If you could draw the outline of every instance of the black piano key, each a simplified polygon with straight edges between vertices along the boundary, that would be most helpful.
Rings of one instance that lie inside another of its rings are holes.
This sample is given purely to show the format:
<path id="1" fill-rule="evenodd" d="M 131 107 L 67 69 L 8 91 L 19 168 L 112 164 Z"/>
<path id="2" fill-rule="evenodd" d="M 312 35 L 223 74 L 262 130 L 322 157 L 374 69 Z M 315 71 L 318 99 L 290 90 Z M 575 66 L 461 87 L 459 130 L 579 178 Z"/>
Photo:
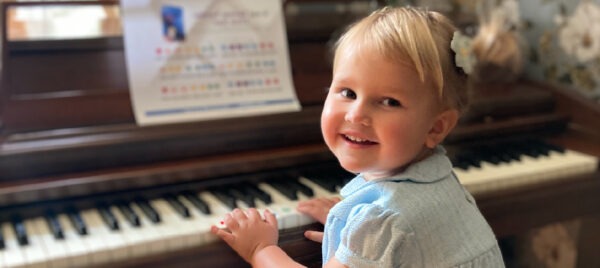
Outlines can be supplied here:
<path id="1" fill-rule="evenodd" d="M 64 239 L 64 234 L 63 229 L 56 215 L 53 211 L 48 211 L 45 218 L 47 223 L 50 230 L 53 234 L 54 238 L 60 240 Z"/>
<path id="2" fill-rule="evenodd" d="M 475 151 L 471 153 L 464 159 L 470 163 L 470 165 L 479 168 L 481 168 L 481 164 L 484 160 L 484 155 L 479 151 Z"/>
<path id="3" fill-rule="evenodd" d="M 285 184 L 277 181 L 272 180 L 267 183 L 270 185 L 275 189 L 288 198 L 288 199 L 293 200 L 298 200 L 296 189 L 292 188 Z"/>
<path id="4" fill-rule="evenodd" d="M 471 150 L 466 150 L 458 154 L 458 160 L 463 162 L 467 164 L 471 167 L 473 167 L 480 168 L 481 166 L 482 157 L 480 153 L 474 149 L 469 149 Z"/>
<path id="5" fill-rule="evenodd" d="M 266 192 L 265 192 L 261 189 L 255 185 L 250 183 L 245 183 L 241 186 L 244 187 L 248 193 L 252 195 L 259 200 L 260 200 L 267 205 L 272 203 L 272 197 Z"/>
<path id="6" fill-rule="evenodd" d="M 524 150 L 525 154 L 535 158 L 541 157 L 542 153 L 538 148 L 533 147 L 529 147 Z"/>
<path id="7" fill-rule="evenodd" d="M 154 223 L 158 223 L 162 221 L 158 212 L 146 199 L 139 197 L 134 201 L 149 220 Z"/>
<path id="8" fill-rule="evenodd" d="M 305 177 L 321 187 L 332 193 L 333 193 L 337 192 L 337 188 L 336 184 L 327 178 L 320 174 L 312 173 L 307 174 L 303 177 Z"/>
<path id="9" fill-rule="evenodd" d="M 77 232 L 78 234 L 83 236 L 88 234 L 86 225 L 78 210 L 74 208 L 68 208 L 66 211 L 68 217 L 73 227 Z"/>
<path id="10" fill-rule="evenodd" d="M 19 244 L 19 245 L 24 246 L 28 245 L 29 243 L 27 232 L 24 224 L 20 218 L 14 218 L 12 222 L 12 225 L 15 236 Z"/>
<path id="11" fill-rule="evenodd" d="M 504 153 L 509 156 L 509 157 L 515 161 L 521 161 L 521 153 L 517 150 L 513 148 L 506 148 L 505 152 Z"/>
<path id="12" fill-rule="evenodd" d="M 468 170 L 470 166 L 469 164 L 463 161 L 458 161 L 454 166 L 459 168 L 463 170 Z"/>
<path id="13" fill-rule="evenodd" d="M 343 182 L 342 186 L 344 186 L 354 178 L 356 177 L 356 175 L 348 172 L 344 172 L 346 173 L 342 175 L 342 182 Z"/>
<path id="14" fill-rule="evenodd" d="M 186 192 L 182 192 L 182 196 L 183 196 L 195 206 L 198 210 L 204 214 L 208 215 L 212 214 L 210 208 L 206 202 L 198 196 L 192 192 L 190 191 L 184 191 Z"/>
<path id="15" fill-rule="evenodd" d="M 164 199 L 169 203 L 174 210 L 184 218 L 190 218 L 191 215 L 187 207 L 179 200 L 178 200 L 176 196 L 172 194 L 166 194 L 165 196 L 164 194 Z"/>
<path id="16" fill-rule="evenodd" d="M 548 150 L 557 152 L 562 154 L 563 153 L 565 152 L 565 148 L 563 147 L 548 143 L 544 143 L 545 147 L 549 149 Z"/>
<path id="17" fill-rule="evenodd" d="M 349 181 L 354 177 L 350 175 L 348 175 L 349 173 L 342 169 L 335 168 L 330 171 L 331 172 L 325 173 L 332 179 L 335 184 L 336 188 L 341 188 Z"/>
<path id="18" fill-rule="evenodd" d="M 128 222 L 134 227 L 140 227 L 141 225 L 138 215 L 133 210 L 129 205 L 129 204 L 123 201 L 119 201 L 116 205 L 119 210 L 123 215 Z"/>
<path id="19" fill-rule="evenodd" d="M 303 184 L 297 180 L 295 179 L 291 180 L 287 182 L 298 191 L 308 197 L 313 197 L 314 195 L 314 190 L 309 187 Z"/>
<path id="20" fill-rule="evenodd" d="M 234 186 L 231 186 L 227 188 L 228 193 L 232 196 L 238 200 L 240 200 L 245 203 L 248 207 L 256 207 L 254 200 L 254 196 L 249 194 L 247 194 L 240 189 L 234 188 L 232 187 Z"/>
<path id="21" fill-rule="evenodd" d="M 501 161 L 506 163 L 510 163 L 513 159 L 510 155 L 507 154 L 503 151 L 498 153 L 498 157 L 500 160 Z"/>
<path id="22" fill-rule="evenodd" d="M 494 155 L 487 155 L 484 157 L 484 161 L 485 161 L 492 164 L 497 165 L 498 165 L 502 162 L 499 157 L 498 157 Z"/>
<path id="23" fill-rule="evenodd" d="M 481 159 L 479 158 L 471 158 L 473 159 L 469 159 L 466 161 L 470 164 L 469 165 L 477 168 L 481 168 Z"/>
<path id="24" fill-rule="evenodd" d="M 3 233 L 3 228 L 1 228 L 3 224 L 4 223 L 0 222 L 0 250 L 4 249 L 5 247 L 5 243 Z"/>
<path id="25" fill-rule="evenodd" d="M 551 150 L 546 145 L 546 143 L 540 140 L 534 140 L 530 142 L 529 141 L 529 146 L 533 148 L 541 155 L 548 156 Z"/>
<path id="26" fill-rule="evenodd" d="M 120 230 L 118 221 L 114 215 L 110 210 L 108 206 L 104 204 L 100 204 L 97 208 L 98 212 L 99 212 L 101 217 L 110 230 Z"/>
<path id="27" fill-rule="evenodd" d="M 216 189 L 211 189 L 210 192 L 218 199 L 228 207 L 233 210 L 233 209 L 237 208 L 236 199 L 221 189 L 215 188 Z"/>
<path id="28" fill-rule="evenodd" d="M 541 153 L 534 145 L 531 141 L 523 141 L 517 144 L 517 145 L 522 154 L 535 158 L 539 157 L 541 154 Z"/>

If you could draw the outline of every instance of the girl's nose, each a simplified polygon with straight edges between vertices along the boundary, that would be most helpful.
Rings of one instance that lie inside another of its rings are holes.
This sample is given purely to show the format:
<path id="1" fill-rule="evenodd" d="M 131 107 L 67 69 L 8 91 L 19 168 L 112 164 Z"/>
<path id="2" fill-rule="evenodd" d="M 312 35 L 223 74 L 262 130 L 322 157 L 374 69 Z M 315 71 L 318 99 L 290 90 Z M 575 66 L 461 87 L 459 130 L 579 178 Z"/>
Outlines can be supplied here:
<path id="1" fill-rule="evenodd" d="M 357 101 L 350 106 L 345 115 L 344 119 L 348 122 L 355 124 L 371 125 L 370 124 L 371 122 L 370 117 L 368 114 L 368 110 L 364 103 L 361 103 Z"/>

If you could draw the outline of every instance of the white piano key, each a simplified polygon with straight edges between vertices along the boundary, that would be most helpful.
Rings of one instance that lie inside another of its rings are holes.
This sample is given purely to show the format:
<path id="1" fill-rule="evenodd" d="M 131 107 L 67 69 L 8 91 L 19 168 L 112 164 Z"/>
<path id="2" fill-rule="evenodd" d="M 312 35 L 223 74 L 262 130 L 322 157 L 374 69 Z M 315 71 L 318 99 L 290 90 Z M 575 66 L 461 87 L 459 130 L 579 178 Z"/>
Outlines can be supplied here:
<path id="1" fill-rule="evenodd" d="M 162 220 L 161 223 L 157 224 L 156 228 L 160 229 L 164 236 L 164 240 L 167 245 L 169 250 L 174 250 L 178 249 L 185 248 L 187 240 L 186 239 L 186 230 L 180 226 L 180 223 L 183 219 L 175 210 L 171 209 L 167 201 L 163 199 L 155 199 L 149 201 L 156 210 L 160 215 Z"/>
<path id="2" fill-rule="evenodd" d="M 66 214 L 58 214 L 57 218 L 61 225 L 63 229 L 64 238 L 66 243 L 65 244 L 71 256 L 70 261 L 71 265 L 78 267 L 86 266 L 90 264 L 88 253 L 88 245 L 82 240 L 80 236 L 77 232 L 72 226 Z"/>
<path id="3" fill-rule="evenodd" d="M 53 268 L 68 267 L 70 266 L 69 260 L 71 256 L 65 244 L 67 242 L 63 239 L 56 239 L 53 234 L 49 228 L 47 223 L 45 219 L 41 217 L 36 218 L 32 219 L 33 224 L 32 228 L 35 229 L 39 236 L 42 244 L 44 245 L 44 249 L 46 250 L 49 266 Z"/>
<path id="4" fill-rule="evenodd" d="M 260 189 L 271 195 L 273 203 L 269 205 L 269 209 L 274 212 L 277 218 L 278 222 L 278 229 L 285 229 L 294 227 L 299 226 L 299 213 L 296 212 L 296 206 L 297 202 L 289 199 L 267 183 L 260 183 L 258 186 Z"/>
<path id="5" fill-rule="evenodd" d="M 193 207 L 187 204 L 184 199 L 177 196 L 176 197 L 183 205 L 187 207 L 190 216 L 186 218 L 179 214 L 171 205 L 167 203 L 168 205 L 164 210 L 170 210 L 173 215 L 173 219 L 178 219 L 176 221 L 178 225 L 177 227 L 184 243 L 183 247 L 187 247 L 200 244 L 202 240 L 202 236 L 196 234 L 199 226 L 200 228 L 203 224 L 196 219 L 192 211 Z"/>
<path id="6" fill-rule="evenodd" d="M 156 228 L 157 223 L 152 222 L 143 212 L 141 208 L 136 205 L 138 204 L 130 204 L 130 206 L 135 213 L 139 216 L 140 224 L 140 228 L 134 228 L 140 235 L 146 239 L 147 247 L 147 254 L 155 253 L 159 253 L 164 252 L 168 250 L 163 240 L 164 235 L 159 228 Z"/>
<path id="7" fill-rule="evenodd" d="M 25 219 L 23 223 L 27 231 L 28 238 L 29 244 L 21 247 L 26 257 L 27 263 L 27 267 L 37 268 L 40 267 L 48 267 L 47 264 L 48 258 L 40 236 L 35 227 L 33 220 L 29 219 Z"/>
<path id="8" fill-rule="evenodd" d="M 4 235 L 5 243 L 5 248 L 2 250 L 0 250 L 0 255 L 4 261 L 5 267 L 26 267 L 27 263 L 26 256 L 18 242 L 12 228 L 12 224 L 8 222 L 4 222 L 1 227 Z"/>
<path id="9" fill-rule="evenodd" d="M 333 193 L 323 188 L 315 183 L 304 177 L 300 177 L 299 180 L 301 183 L 313 189 L 314 195 L 315 196 L 310 199 L 314 198 L 318 198 L 322 197 L 331 198 L 336 197 L 341 198 L 341 197 L 338 192 Z M 303 225 L 312 223 L 317 222 L 313 218 L 309 216 L 304 214 L 300 214 L 300 225 Z"/>
<path id="10" fill-rule="evenodd" d="M 189 208 L 190 218 L 183 221 L 183 223 L 189 232 L 188 238 L 188 246 L 192 247 L 195 246 L 204 244 L 213 240 L 209 237 L 210 233 L 210 229 L 214 218 L 201 212 L 196 209 L 191 202 L 184 198 L 179 197 L 180 201 L 187 207 Z"/>
<path id="11" fill-rule="evenodd" d="M 99 213 L 96 209 L 90 209 L 79 212 L 85 222 L 88 229 L 88 235 L 82 238 L 87 244 L 97 246 L 96 251 L 92 251 L 90 254 L 93 264 L 100 264 L 112 261 L 118 261 L 127 259 L 130 255 L 127 245 L 127 242 L 121 233 L 117 231 L 110 230 L 107 225 L 103 222 Z"/>
<path id="12" fill-rule="evenodd" d="M 103 225 L 99 225 L 102 223 L 96 223 L 91 220 L 89 216 L 90 213 L 94 213 L 94 211 L 86 211 L 87 215 L 84 219 L 83 211 L 79 213 L 83 221 L 85 222 L 87 230 L 87 235 L 81 235 L 76 233 L 79 237 L 79 238 L 87 247 L 88 260 L 91 265 L 95 265 L 104 264 L 112 260 L 111 254 L 111 250 L 115 250 L 114 246 L 112 249 L 111 249 L 106 241 L 105 242 L 106 237 L 104 231 L 99 230 L 99 228 L 107 228 Z M 76 229 L 71 225 L 70 223 L 71 228 Z M 66 239 L 64 243 L 68 243 Z"/>
<path id="13" fill-rule="evenodd" d="M 323 188 L 309 179 L 309 178 L 304 177 L 300 177 L 299 180 L 301 183 L 313 189 L 315 196 L 315 198 L 320 197 L 342 197 L 339 195 L 339 191 L 333 193 Z"/>
<path id="14" fill-rule="evenodd" d="M 117 207 L 113 205 L 109 208 L 119 223 L 120 230 L 119 231 L 123 236 L 126 241 L 128 242 L 127 246 L 130 253 L 130 257 L 140 257 L 146 255 L 149 250 L 148 245 L 148 239 L 138 230 L 143 227 L 133 227 L 130 223 L 121 213 Z"/>
<path id="15" fill-rule="evenodd" d="M 221 223 L 227 213 L 231 211 L 228 207 L 219 200 L 212 194 L 206 191 L 204 191 L 199 193 L 199 196 L 207 203 L 211 210 L 211 223 L 220 228 L 225 228 L 225 226 Z"/>

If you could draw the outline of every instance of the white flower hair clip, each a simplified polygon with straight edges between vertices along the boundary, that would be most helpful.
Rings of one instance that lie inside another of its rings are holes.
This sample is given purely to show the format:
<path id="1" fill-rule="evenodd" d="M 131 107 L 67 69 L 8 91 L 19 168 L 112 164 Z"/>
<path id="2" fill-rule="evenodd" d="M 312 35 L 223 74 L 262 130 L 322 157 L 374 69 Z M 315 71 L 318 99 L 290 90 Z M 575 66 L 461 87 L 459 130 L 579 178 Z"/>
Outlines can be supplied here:
<path id="1" fill-rule="evenodd" d="M 468 36 L 464 35 L 459 31 L 455 31 L 452 38 L 451 43 L 451 48 L 455 53 L 455 64 L 463 70 L 466 74 L 470 74 L 473 70 L 476 63 L 476 58 L 472 51 L 472 38 Z"/>

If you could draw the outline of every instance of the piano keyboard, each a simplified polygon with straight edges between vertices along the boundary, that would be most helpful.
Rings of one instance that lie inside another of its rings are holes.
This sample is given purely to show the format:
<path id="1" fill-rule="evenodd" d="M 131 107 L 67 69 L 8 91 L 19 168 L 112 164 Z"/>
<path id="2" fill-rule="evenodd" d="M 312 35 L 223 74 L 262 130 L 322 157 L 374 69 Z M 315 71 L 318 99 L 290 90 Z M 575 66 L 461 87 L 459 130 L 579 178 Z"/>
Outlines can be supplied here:
<path id="1" fill-rule="evenodd" d="M 295 207 L 299 201 L 317 197 L 330 197 L 337 196 L 337 190 L 344 181 L 339 180 L 335 183 L 300 177 L 291 184 L 288 180 L 282 184 L 262 182 L 255 185 L 242 183 L 253 190 L 249 191 L 238 187 L 232 188 L 221 187 L 194 193 L 187 191 L 166 195 L 162 198 L 147 200 L 134 200 L 127 202 L 104 203 L 94 208 L 56 214 L 50 213 L 46 215 L 27 219 L 14 219 L 9 222 L 0 223 L 0 267 L 81 267 L 104 264 L 143 256 L 201 245 L 217 240 L 210 232 L 211 224 L 219 225 L 225 214 L 231 211 L 233 207 L 249 208 L 249 199 L 234 193 L 236 191 L 244 195 L 261 192 L 270 198 L 269 205 L 256 195 L 252 201 L 254 206 L 260 210 L 269 209 L 276 214 L 280 230 L 309 224 L 315 222 L 310 217 L 295 212 Z M 351 179 L 352 174 L 346 174 L 345 179 Z"/>
<path id="2" fill-rule="evenodd" d="M 252 205 L 260 209 L 269 209 L 276 213 L 280 230 L 304 225 L 314 222 L 310 218 L 295 212 L 297 201 L 318 197 L 336 197 L 339 188 L 353 176 L 342 171 L 326 174 L 321 168 L 297 177 L 262 181 L 255 183 L 245 182 L 226 187 L 222 186 L 210 188 L 197 192 L 186 190 L 164 194 L 161 198 L 145 199 L 141 197 L 102 203 L 94 208 L 78 210 L 71 207 L 63 211 L 49 211 L 43 216 L 21 219 L 13 216 L 11 221 L 0 222 L 0 267 L 79 267 L 102 264 L 205 244 L 217 240 L 209 231 L 212 224 L 219 224 L 224 215 L 236 207 L 246 208 Z M 596 170 L 599 159 L 571 151 L 547 147 L 538 151 L 506 155 L 496 158 L 479 153 L 476 158 L 472 152 L 457 157 L 454 170 L 465 187 L 474 193 L 484 192 L 582 173 Z"/>
<path id="3" fill-rule="evenodd" d="M 493 146 L 478 147 L 473 150 L 464 150 L 454 161 L 454 171 L 460 181 L 471 193 L 482 194 L 505 189 L 535 184 L 544 181 L 554 180 L 594 172 L 598 167 L 599 159 L 596 157 L 565 149 L 536 140 L 526 140 L 524 141 L 499 143 Z"/>

